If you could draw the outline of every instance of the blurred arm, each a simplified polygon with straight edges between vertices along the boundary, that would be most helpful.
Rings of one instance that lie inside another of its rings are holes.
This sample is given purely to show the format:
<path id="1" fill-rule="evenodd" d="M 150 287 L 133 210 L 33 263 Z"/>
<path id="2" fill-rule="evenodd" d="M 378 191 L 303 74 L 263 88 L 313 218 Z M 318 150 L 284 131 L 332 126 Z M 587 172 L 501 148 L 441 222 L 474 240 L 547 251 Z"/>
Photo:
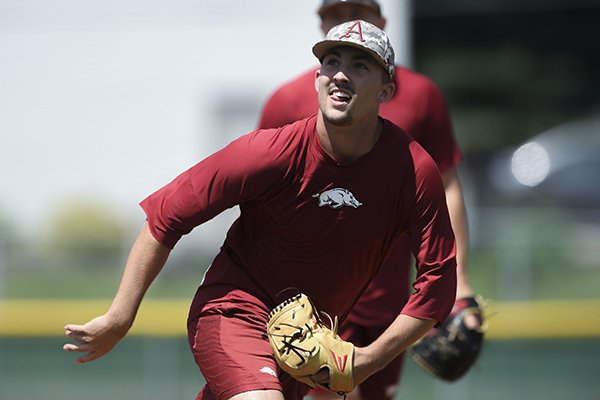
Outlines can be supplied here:
<path id="1" fill-rule="evenodd" d="M 455 167 L 442 172 L 442 179 L 444 184 L 446 199 L 452 227 L 454 232 L 456 243 L 457 279 L 457 292 L 456 297 L 459 298 L 474 295 L 469 282 L 468 265 L 468 250 L 469 246 L 468 239 L 468 225 L 461 184 Z"/>

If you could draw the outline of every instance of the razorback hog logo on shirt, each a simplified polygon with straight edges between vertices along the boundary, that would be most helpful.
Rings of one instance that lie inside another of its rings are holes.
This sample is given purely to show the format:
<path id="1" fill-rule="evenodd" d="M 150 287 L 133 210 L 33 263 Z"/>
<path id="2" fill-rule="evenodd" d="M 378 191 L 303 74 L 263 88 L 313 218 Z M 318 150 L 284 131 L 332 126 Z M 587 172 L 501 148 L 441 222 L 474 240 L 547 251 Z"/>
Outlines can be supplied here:
<path id="1" fill-rule="evenodd" d="M 321 207 L 328 206 L 334 209 L 338 209 L 344 206 L 349 206 L 355 208 L 357 208 L 362 205 L 350 191 L 346 189 L 340 188 L 335 188 L 313 195 L 314 198 L 318 198 L 319 203 L 318 206 Z"/>

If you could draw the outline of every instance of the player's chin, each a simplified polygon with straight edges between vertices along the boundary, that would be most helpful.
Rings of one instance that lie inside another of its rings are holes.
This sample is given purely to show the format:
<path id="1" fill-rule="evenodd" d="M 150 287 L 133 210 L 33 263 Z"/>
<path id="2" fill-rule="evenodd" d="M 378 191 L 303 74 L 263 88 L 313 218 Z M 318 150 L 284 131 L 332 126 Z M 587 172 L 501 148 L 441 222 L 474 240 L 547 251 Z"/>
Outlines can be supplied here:
<path id="1" fill-rule="evenodd" d="M 324 120 L 329 123 L 336 126 L 348 126 L 352 124 L 353 120 L 352 114 L 347 111 L 332 110 L 324 113 Z"/>

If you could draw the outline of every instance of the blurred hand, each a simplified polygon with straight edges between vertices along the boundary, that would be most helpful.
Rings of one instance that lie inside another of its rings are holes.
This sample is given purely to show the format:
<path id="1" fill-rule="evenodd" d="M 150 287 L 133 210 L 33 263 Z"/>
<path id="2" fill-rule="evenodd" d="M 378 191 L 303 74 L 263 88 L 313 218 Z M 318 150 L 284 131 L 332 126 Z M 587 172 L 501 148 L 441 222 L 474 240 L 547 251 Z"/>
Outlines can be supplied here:
<path id="1" fill-rule="evenodd" d="M 124 328 L 113 321 L 105 314 L 95 318 L 83 325 L 69 324 L 65 326 L 65 335 L 72 339 L 74 342 L 63 344 L 63 350 L 69 352 L 81 352 L 86 354 L 76 359 L 76 363 L 84 363 L 95 360 L 111 351 L 114 347 L 127 333 L 128 327 Z"/>
<path id="2" fill-rule="evenodd" d="M 464 321 L 466 327 L 472 330 L 480 330 L 483 324 L 482 317 L 478 315 L 474 314 L 469 314 L 465 316 Z"/>
<path id="3" fill-rule="evenodd" d="M 472 330 L 481 330 L 483 325 L 483 315 L 475 313 L 468 313 L 464 318 L 464 322 L 466 327 Z M 457 303 L 462 299 L 471 297 L 476 298 L 475 294 L 473 292 L 467 284 L 462 284 L 463 292 L 457 292 L 458 294 L 456 298 Z"/>

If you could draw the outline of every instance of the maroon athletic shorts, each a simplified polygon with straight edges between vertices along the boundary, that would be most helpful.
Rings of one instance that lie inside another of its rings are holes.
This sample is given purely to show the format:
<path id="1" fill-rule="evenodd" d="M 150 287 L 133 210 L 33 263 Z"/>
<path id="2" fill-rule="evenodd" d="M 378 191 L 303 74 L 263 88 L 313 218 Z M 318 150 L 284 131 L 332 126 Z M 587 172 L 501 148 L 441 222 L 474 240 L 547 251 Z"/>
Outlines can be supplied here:
<path id="1" fill-rule="evenodd" d="M 227 399 L 239 393 L 256 390 L 277 390 L 283 392 L 286 399 L 301 400 L 311 388 L 298 382 L 277 367 L 268 340 L 265 336 L 268 310 L 251 303 L 241 302 L 232 302 L 225 300 L 216 306 L 212 303 L 211 308 L 188 323 L 188 338 L 195 359 L 207 383 L 197 397 L 197 400 L 216 400 Z"/>

